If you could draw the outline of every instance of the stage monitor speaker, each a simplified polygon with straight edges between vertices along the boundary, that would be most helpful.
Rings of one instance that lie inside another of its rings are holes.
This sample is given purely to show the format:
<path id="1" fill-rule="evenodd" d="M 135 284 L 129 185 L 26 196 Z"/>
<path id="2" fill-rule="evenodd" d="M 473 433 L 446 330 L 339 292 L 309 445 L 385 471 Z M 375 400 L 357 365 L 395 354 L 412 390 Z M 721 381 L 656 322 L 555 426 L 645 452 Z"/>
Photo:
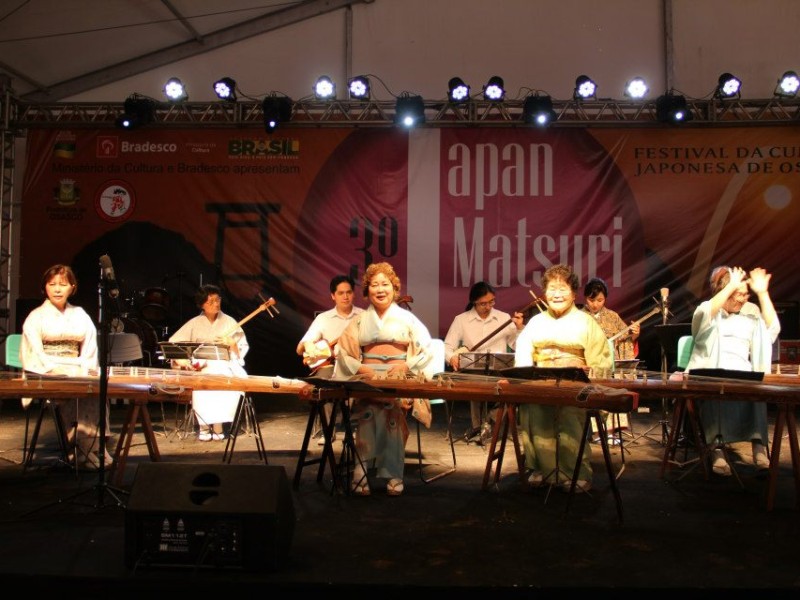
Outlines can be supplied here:
<path id="1" fill-rule="evenodd" d="M 133 482 L 125 516 L 125 563 L 130 568 L 149 566 L 238 568 L 247 571 L 268 571 L 278 569 L 288 556 L 296 518 L 287 476 L 284 467 L 262 465 L 143 463 L 138 466 Z"/>
<path id="2" fill-rule="evenodd" d="M 796 302 L 779 302 L 777 301 L 773 303 L 781 325 L 780 337 L 783 339 L 792 340 L 800 339 L 800 303 Z"/>

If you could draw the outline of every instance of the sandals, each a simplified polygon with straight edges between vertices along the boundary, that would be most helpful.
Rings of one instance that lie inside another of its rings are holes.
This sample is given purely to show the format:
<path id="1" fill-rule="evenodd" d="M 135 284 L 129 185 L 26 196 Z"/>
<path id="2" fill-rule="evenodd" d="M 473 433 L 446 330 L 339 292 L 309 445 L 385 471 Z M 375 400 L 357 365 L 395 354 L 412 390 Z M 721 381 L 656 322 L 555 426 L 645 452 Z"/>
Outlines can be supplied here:
<path id="1" fill-rule="evenodd" d="M 358 496 L 369 496 L 371 493 L 368 480 L 367 480 L 366 476 L 357 479 L 355 477 L 351 482 L 351 494 Z"/>
<path id="2" fill-rule="evenodd" d="M 730 466 L 727 461 L 724 453 L 722 449 L 718 448 L 713 450 L 713 454 L 712 469 L 713 473 L 722 476 L 731 476 L 732 472 Z"/>
<path id="3" fill-rule="evenodd" d="M 350 490 L 352 494 L 358 496 L 369 496 L 371 492 L 369 486 L 369 482 L 366 473 L 361 465 L 357 464 L 353 472 Z"/>
<path id="4" fill-rule="evenodd" d="M 404 488 L 403 479 L 393 478 L 387 482 L 387 494 L 390 496 L 399 496 L 404 492 Z"/>

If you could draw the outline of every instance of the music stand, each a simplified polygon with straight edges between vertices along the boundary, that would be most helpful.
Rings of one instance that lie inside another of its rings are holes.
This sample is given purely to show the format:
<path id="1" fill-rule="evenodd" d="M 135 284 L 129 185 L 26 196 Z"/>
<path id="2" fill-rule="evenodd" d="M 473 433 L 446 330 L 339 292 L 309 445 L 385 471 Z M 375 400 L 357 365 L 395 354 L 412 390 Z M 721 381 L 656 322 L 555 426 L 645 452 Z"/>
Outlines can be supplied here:
<path id="1" fill-rule="evenodd" d="M 537 380 L 574 381 L 586 383 L 591 383 L 587 373 L 582 367 L 544 367 L 529 366 L 525 367 L 514 367 L 498 370 L 500 376 L 516 379 Z M 543 477 L 542 481 L 546 482 L 554 476 L 554 480 L 550 485 L 544 500 L 546 505 L 553 487 L 560 486 L 559 475 L 563 474 L 567 482 L 572 476 L 560 467 L 559 449 L 560 445 L 560 433 L 558 432 L 561 406 L 554 406 L 554 431 L 556 435 L 555 450 L 555 467 Z M 577 465 L 582 459 L 582 455 L 577 457 Z"/>
<path id="2" fill-rule="evenodd" d="M 545 380 L 554 379 L 557 381 L 574 381 L 590 383 L 588 375 L 582 367 L 531 367 L 513 367 L 498 370 L 498 374 L 502 376 L 519 379 L 538 380 Z"/>
<path id="3" fill-rule="evenodd" d="M 229 349 L 226 345 L 209 342 L 158 342 L 165 359 L 174 360 L 230 360 L 230 354 Z"/>

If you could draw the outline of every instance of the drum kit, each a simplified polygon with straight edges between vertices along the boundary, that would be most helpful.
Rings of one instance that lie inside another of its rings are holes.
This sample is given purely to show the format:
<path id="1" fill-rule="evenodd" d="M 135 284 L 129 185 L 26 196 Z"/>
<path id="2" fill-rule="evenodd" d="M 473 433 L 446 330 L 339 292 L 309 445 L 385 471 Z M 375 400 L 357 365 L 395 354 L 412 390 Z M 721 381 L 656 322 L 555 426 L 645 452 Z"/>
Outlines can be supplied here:
<path id="1" fill-rule="evenodd" d="M 169 333 L 169 328 L 167 324 L 170 302 L 170 296 L 166 289 L 159 287 L 151 287 L 137 293 L 125 300 L 126 311 L 111 320 L 111 335 L 134 334 L 138 337 L 141 348 L 141 358 L 129 360 L 134 355 L 121 356 L 121 362 L 128 364 L 140 364 L 144 366 L 160 366 L 159 359 L 159 341 L 168 339 Z"/>

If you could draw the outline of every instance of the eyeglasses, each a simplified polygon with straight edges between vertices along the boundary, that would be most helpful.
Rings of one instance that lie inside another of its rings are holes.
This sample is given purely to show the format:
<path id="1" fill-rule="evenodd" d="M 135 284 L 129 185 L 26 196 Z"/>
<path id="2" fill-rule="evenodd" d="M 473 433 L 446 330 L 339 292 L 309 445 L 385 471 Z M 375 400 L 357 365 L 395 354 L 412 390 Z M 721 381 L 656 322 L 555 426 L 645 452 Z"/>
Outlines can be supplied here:
<path id="1" fill-rule="evenodd" d="M 743 301 L 747 301 L 750 297 L 750 293 L 746 292 L 737 292 L 731 295 L 736 300 Z"/>
<path id="2" fill-rule="evenodd" d="M 495 299 L 489 300 L 491 301 L 477 302 L 476 301 L 475 306 L 478 307 L 482 308 L 491 307 L 495 305 Z"/>

